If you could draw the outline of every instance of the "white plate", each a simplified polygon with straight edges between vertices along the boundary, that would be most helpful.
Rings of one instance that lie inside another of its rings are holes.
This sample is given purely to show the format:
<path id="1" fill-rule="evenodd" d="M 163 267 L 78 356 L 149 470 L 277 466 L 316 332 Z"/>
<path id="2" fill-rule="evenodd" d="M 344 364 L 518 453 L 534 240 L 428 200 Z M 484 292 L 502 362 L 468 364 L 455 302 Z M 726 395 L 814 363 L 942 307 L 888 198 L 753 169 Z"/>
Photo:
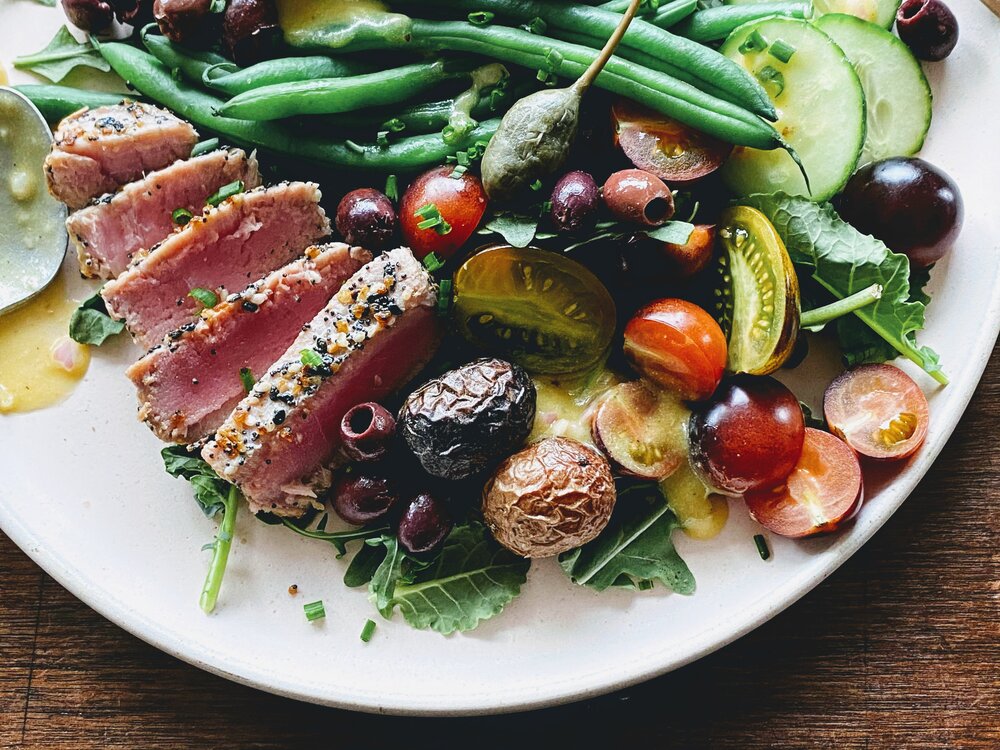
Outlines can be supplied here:
<path id="1" fill-rule="evenodd" d="M 932 417 L 927 443 L 917 457 L 894 476 L 869 477 L 869 499 L 854 526 L 835 536 L 802 542 L 772 539 L 773 560 L 761 562 L 751 539 L 757 528 L 737 504 L 722 535 L 711 542 L 678 541 L 698 581 L 698 593 L 688 598 L 657 591 L 636 594 L 614 591 L 599 594 L 570 584 L 552 560 L 535 563 L 522 594 L 503 614 L 470 633 L 446 638 L 377 617 L 362 591 L 346 589 L 341 582 L 344 565 L 328 546 L 242 517 L 217 613 L 207 618 L 196 605 L 208 555 L 198 550 L 215 532 L 196 506 L 185 483 L 170 479 L 161 469 L 158 440 L 135 420 L 134 392 L 121 372 L 138 353 L 125 341 L 100 349 L 81 387 L 61 406 L 29 415 L 0 417 L 0 526 L 33 559 L 74 594 L 115 623 L 165 651 L 207 670 L 275 693 L 329 705 L 370 711 L 423 714 L 488 713 L 543 706 L 610 691 L 682 666 L 747 633 L 811 590 L 868 540 L 912 491 L 950 436 L 980 378 L 1000 326 L 1000 162 L 998 130 L 1000 119 L 1000 22 L 975 0 L 949 0 L 961 23 L 962 37 L 949 61 L 927 67 L 935 95 L 935 120 L 923 155 L 955 177 L 966 199 L 966 224 L 955 251 L 934 270 L 929 323 L 920 340 L 939 350 L 952 384 L 943 389 L 916 374 L 931 398 Z M 7 67 L 14 56 L 41 48 L 62 21 L 60 13 L 26 0 L 5 0 L 0 9 L 0 54 Z M 838 366 L 832 357 L 810 376 L 796 373 L 798 392 L 814 401 Z M 327 619 L 313 625 L 305 620 L 302 604 L 317 599 L 325 600 Z M 372 643 L 362 644 L 358 634 L 369 616 L 380 623 Z M 292 598 L 286 590 L 294 582 L 302 593 Z"/>

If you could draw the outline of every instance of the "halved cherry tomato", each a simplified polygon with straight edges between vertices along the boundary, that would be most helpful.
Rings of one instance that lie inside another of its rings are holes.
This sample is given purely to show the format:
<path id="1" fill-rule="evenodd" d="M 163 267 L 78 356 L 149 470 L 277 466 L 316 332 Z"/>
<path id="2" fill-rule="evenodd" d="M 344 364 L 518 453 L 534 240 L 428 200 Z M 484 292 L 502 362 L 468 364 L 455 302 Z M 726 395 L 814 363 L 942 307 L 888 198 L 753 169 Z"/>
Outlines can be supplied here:
<path id="1" fill-rule="evenodd" d="M 649 171 L 667 182 L 688 182 L 701 178 L 719 168 L 732 150 L 731 146 L 627 99 L 618 99 L 612 107 L 611 113 L 615 142 L 636 167 Z"/>
<path id="2" fill-rule="evenodd" d="M 858 453 L 876 459 L 900 459 L 912 455 L 924 442 L 928 428 L 929 410 L 927 399 L 916 383 L 899 368 L 886 364 L 869 364 L 849 370 L 836 378 L 827 389 L 824 398 L 824 413 L 831 431 L 843 439 Z"/>
<path id="3" fill-rule="evenodd" d="M 432 169 L 420 175 L 408 186 L 401 199 L 399 213 L 400 226 L 405 240 L 417 258 L 421 259 L 432 252 L 442 260 L 449 258 L 471 237 L 486 210 L 487 198 L 480 179 L 474 175 L 466 173 L 453 178 L 454 168 L 446 165 Z M 442 221 L 433 223 L 438 215 Z"/>
<path id="4" fill-rule="evenodd" d="M 726 361 L 726 347 L 725 336 L 715 319 L 701 308 L 687 301 L 678 299 L 661 299 L 641 308 L 627 324 L 624 333 L 624 352 L 635 368 L 648 379 L 664 387 L 675 390 L 686 400 L 701 400 L 711 395 L 719 384 Z"/>
<path id="5" fill-rule="evenodd" d="M 856 454 L 848 445 L 829 433 L 807 427 L 801 457 L 784 485 L 773 489 L 746 493 L 745 501 L 751 516 L 771 532 L 788 537 L 803 537 L 832 531 L 852 517 L 860 507 L 863 496 L 863 485 L 861 469 Z"/>

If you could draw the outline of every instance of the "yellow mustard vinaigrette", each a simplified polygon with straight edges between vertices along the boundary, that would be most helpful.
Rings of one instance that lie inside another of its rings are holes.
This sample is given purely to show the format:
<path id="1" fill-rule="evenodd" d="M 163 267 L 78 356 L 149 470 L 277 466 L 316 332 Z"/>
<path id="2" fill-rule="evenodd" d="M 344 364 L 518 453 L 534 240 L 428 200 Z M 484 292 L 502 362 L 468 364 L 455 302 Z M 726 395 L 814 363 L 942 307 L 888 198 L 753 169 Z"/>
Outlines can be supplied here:
<path id="1" fill-rule="evenodd" d="M 593 445 L 591 430 L 592 419 L 603 395 L 620 381 L 615 374 L 603 368 L 598 371 L 579 377 L 533 377 L 537 393 L 535 419 L 529 443 L 547 437 L 567 437 L 589 445 Z"/>
<path id="2" fill-rule="evenodd" d="M 47 407 L 60 401 L 68 395 L 86 372 L 90 359 L 89 348 L 70 339 L 67 333 L 70 317 L 79 304 L 68 298 L 63 279 L 56 279 L 47 289 L 18 308 L 0 317 L 0 413 L 25 412 Z"/>
<path id="3" fill-rule="evenodd" d="M 406 40 L 412 22 L 408 16 L 390 12 L 385 3 L 378 0 L 328 0 L 322 3 L 311 0 L 276 0 L 279 23 L 286 41 L 294 45 L 338 48 L 352 41 L 368 38 L 396 38 L 401 42 Z"/>
<path id="4" fill-rule="evenodd" d="M 720 533 L 728 518 L 729 507 L 727 498 L 721 495 L 713 494 L 696 475 L 688 462 L 684 462 L 672 475 L 661 482 L 661 488 L 684 533 L 693 539 L 704 540 L 711 539 Z"/>

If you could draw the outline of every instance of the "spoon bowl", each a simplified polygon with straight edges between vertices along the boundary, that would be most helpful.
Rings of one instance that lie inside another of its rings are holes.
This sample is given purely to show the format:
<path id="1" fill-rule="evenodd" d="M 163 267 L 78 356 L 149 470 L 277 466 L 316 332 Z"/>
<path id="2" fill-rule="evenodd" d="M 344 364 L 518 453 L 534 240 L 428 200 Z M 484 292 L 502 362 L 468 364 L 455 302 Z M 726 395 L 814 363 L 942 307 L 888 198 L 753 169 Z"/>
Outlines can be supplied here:
<path id="1" fill-rule="evenodd" d="M 68 237 L 65 226 L 68 208 L 47 193 L 42 164 L 53 142 L 53 135 L 41 113 L 24 95 L 9 87 L 0 87 L 0 316 L 21 305 L 47 287 L 58 274 L 68 248 Z"/>

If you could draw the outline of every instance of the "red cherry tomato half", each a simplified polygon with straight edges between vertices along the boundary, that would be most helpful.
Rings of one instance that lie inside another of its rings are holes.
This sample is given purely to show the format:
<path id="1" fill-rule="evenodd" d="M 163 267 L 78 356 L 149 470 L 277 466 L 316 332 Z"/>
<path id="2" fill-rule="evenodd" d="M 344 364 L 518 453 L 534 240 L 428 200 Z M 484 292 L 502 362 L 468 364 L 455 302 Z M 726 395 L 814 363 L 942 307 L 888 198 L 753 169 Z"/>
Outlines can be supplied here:
<path id="1" fill-rule="evenodd" d="M 449 258 L 467 241 L 476 229 L 486 209 L 487 198 L 480 179 L 474 175 L 468 173 L 452 178 L 454 170 L 452 166 L 442 166 L 430 170 L 417 177 L 406 189 L 400 201 L 399 219 L 404 239 L 419 260 L 432 252 L 442 260 Z M 428 223 L 428 215 L 432 220 L 438 214 L 442 221 L 432 226 L 419 227 L 421 223 Z M 429 206 L 434 208 L 426 215 L 423 209 Z"/>
<path id="2" fill-rule="evenodd" d="M 627 99 L 619 99 L 612 107 L 612 123 L 616 143 L 636 167 L 650 172 L 668 182 L 686 182 L 698 179 L 718 169 L 732 150 L 731 146 Z"/>
<path id="3" fill-rule="evenodd" d="M 899 368 L 886 364 L 872 364 L 861 366 L 845 372 L 834 380 L 827 389 L 824 398 L 824 412 L 830 430 L 860 454 L 871 458 L 891 460 L 909 457 L 922 445 L 926 437 L 929 419 L 928 401 L 917 384 Z"/>
<path id="4" fill-rule="evenodd" d="M 751 516 L 768 530 L 785 537 L 802 537 L 833 531 L 855 514 L 860 507 L 863 495 L 862 473 L 856 454 L 848 445 L 829 433 L 807 427 L 801 457 L 784 485 L 770 490 L 757 491 L 746 494 L 745 501 Z"/>
<path id="5" fill-rule="evenodd" d="M 713 393 L 721 380 L 727 357 L 726 340 L 721 328 L 712 316 L 698 306 L 680 299 L 660 299 L 640 309 L 627 324 L 624 333 L 624 352 L 635 368 L 648 379 L 664 387 L 677 391 L 685 400 L 704 400 Z"/>

